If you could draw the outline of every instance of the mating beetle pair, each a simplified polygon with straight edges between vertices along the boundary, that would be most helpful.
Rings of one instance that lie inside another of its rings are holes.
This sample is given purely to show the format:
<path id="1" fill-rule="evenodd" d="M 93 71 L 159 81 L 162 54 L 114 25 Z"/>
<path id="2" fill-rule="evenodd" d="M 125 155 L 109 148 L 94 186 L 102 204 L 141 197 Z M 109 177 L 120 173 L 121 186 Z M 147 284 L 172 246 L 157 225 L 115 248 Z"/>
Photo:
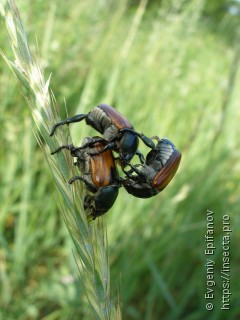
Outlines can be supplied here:
<path id="1" fill-rule="evenodd" d="M 151 139 L 147 138 L 146 136 L 135 131 L 131 123 L 122 115 L 116 110 L 110 106 L 105 104 L 102 104 L 92 109 L 88 114 L 80 114 L 68 119 L 61 121 L 54 125 L 49 136 L 53 135 L 57 127 L 67 124 L 79 122 L 85 119 L 87 125 L 89 125 L 97 131 L 102 134 L 106 142 L 105 147 L 98 151 L 98 154 L 110 149 L 116 151 L 119 155 L 119 159 L 122 167 L 126 166 L 135 154 L 139 155 L 141 162 L 143 162 L 143 157 L 141 153 L 137 150 L 138 146 L 138 137 L 141 138 L 144 143 L 151 148 L 154 148 L 155 146 Z M 89 142 L 90 147 L 93 143 L 98 141 L 102 142 L 102 138 L 95 137 L 94 141 Z"/>
<path id="2" fill-rule="evenodd" d="M 153 137 L 159 141 L 156 146 L 151 139 L 142 134 L 136 132 L 130 122 L 118 112 L 108 105 L 103 104 L 94 108 L 87 114 L 81 114 L 57 123 L 52 129 L 50 135 L 53 135 L 57 127 L 75 122 L 79 122 L 85 119 L 86 123 L 94 128 L 99 132 L 103 134 L 103 138 L 99 137 L 85 138 L 81 147 L 76 148 L 72 145 L 64 145 L 51 153 L 54 154 L 62 149 L 66 149 L 70 150 L 72 156 L 77 158 L 77 164 L 83 176 L 76 176 L 70 179 L 69 183 L 73 183 L 77 179 L 81 180 L 85 183 L 86 187 L 93 195 L 87 195 L 84 200 L 84 206 L 85 210 L 89 211 L 93 219 L 107 212 L 113 205 L 117 197 L 119 188 L 123 186 L 127 192 L 136 197 L 143 198 L 147 198 L 155 195 L 164 189 L 174 176 L 180 163 L 181 154 L 168 139 L 161 139 Z M 138 136 L 151 150 L 147 155 L 145 162 L 143 156 L 138 149 Z M 119 177 L 115 162 L 118 158 L 123 171 L 127 175 L 123 178 Z M 139 156 L 141 164 L 131 166 L 130 161 L 135 153 Z M 118 153 L 119 157 L 115 159 L 113 155 L 112 150 Z M 128 171 L 124 170 L 128 164 L 132 168 Z"/>

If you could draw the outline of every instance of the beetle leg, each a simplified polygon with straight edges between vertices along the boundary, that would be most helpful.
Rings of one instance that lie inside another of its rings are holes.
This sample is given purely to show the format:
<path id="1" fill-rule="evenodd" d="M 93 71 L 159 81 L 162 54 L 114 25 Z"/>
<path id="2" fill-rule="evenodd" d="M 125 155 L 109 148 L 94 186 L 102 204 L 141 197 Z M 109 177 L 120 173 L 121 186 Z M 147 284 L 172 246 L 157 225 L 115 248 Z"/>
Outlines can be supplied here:
<path id="1" fill-rule="evenodd" d="M 72 156 L 75 157 L 76 157 L 80 160 L 85 160 L 82 158 L 77 154 L 76 155 L 76 151 L 77 151 L 80 149 L 73 146 L 75 145 L 70 144 L 72 145 L 64 145 L 55 150 L 56 151 L 51 152 L 51 156 L 52 155 L 62 150 L 62 149 L 66 149 L 70 151 Z M 78 162 L 74 163 L 76 165 L 77 163 Z"/>
<path id="2" fill-rule="evenodd" d="M 140 156 L 139 157 L 139 159 L 142 165 L 145 161 L 145 159 L 142 153 L 138 150 L 136 151 L 136 155 Z"/>
<path id="3" fill-rule="evenodd" d="M 123 168 L 122 169 L 125 174 L 132 174 L 133 172 L 137 173 L 139 173 L 135 171 L 137 170 L 136 167 L 141 166 L 142 168 L 142 164 L 138 164 L 132 165 L 130 163 L 127 165 L 131 167 L 131 169 L 127 171 Z"/>
<path id="4" fill-rule="evenodd" d="M 147 178 L 145 174 L 140 171 L 137 167 L 137 165 L 134 165 L 134 166 L 130 164 L 128 165 L 131 167 L 132 171 L 136 173 L 138 178 L 143 179 L 145 181 L 147 181 Z"/>
<path id="5" fill-rule="evenodd" d="M 145 146 L 146 144 L 149 148 L 154 149 L 155 149 L 155 145 L 152 140 L 143 134 L 142 133 L 137 136 L 144 142 Z"/>
<path id="6" fill-rule="evenodd" d="M 87 195 L 84 200 L 84 210 L 88 209 L 89 208 L 90 208 L 91 203 L 94 199 L 94 196 Z M 93 207 L 92 208 L 93 210 Z"/>
<path id="7" fill-rule="evenodd" d="M 77 147 L 72 150 L 73 152 L 76 151 L 84 149 L 88 147 L 90 147 L 94 145 L 95 143 L 100 142 L 106 142 L 106 140 L 102 138 L 98 137 L 100 138 L 93 138 L 89 141 L 84 144 L 80 147 Z"/>
<path id="8" fill-rule="evenodd" d="M 67 120 L 60 121 L 53 126 L 50 132 L 50 136 L 54 136 L 53 135 L 57 127 L 67 124 L 68 126 L 71 123 L 79 122 L 86 118 L 87 114 L 78 114 L 80 115 L 76 115 L 70 118 L 65 119 Z"/>
<path id="9" fill-rule="evenodd" d="M 77 180 L 80 180 L 84 182 L 88 190 L 93 193 L 97 192 L 98 188 L 94 185 L 88 181 L 84 178 L 80 176 L 76 176 L 72 177 L 69 181 L 69 184 L 71 184 Z"/>
<path id="10" fill-rule="evenodd" d="M 98 155 L 108 150 L 113 149 L 114 145 L 115 147 L 115 142 L 109 142 L 105 147 L 97 152 L 93 153 L 89 152 L 89 153 L 91 156 Z"/>
<path id="11" fill-rule="evenodd" d="M 134 176 L 132 174 L 133 170 L 126 171 L 125 169 L 122 169 L 126 176 L 130 179 L 134 179 Z"/>
<path id="12" fill-rule="evenodd" d="M 137 132 L 133 129 L 128 128 L 124 128 L 119 131 L 121 132 L 130 132 L 135 135 L 139 137 L 144 143 L 146 145 L 150 148 L 153 149 L 155 149 L 155 145 L 152 140 L 153 139 L 149 138 L 142 133 Z"/>
<path id="13" fill-rule="evenodd" d="M 119 176 L 117 177 L 115 177 L 115 181 L 117 182 L 117 186 L 120 187 L 123 185 L 124 179 Z"/>
<path id="14" fill-rule="evenodd" d="M 66 149 L 70 151 L 74 150 L 76 148 L 71 144 L 69 145 L 64 145 L 58 148 L 54 151 L 51 152 L 51 155 L 55 155 L 53 154 L 57 153 L 63 149 Z"/>

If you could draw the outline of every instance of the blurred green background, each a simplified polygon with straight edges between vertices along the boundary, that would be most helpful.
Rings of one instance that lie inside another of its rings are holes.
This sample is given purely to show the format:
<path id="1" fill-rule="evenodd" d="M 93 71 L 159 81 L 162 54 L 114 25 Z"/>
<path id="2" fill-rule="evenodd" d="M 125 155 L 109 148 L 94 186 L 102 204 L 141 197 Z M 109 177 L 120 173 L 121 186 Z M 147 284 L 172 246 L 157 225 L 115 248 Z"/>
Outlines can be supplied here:
<path id="1" fill-rule="evenodd" d="M 239 248 L 240 234 L 239 195 L 240 161 L 240 107 L 239 77 L 240 41 L 240 7 L 237 2 L 224 0 L 202 1 L 156 1 L 72 0 L 66 1 L 18 0 L 17 4 L 31 44 L 35 46 L 37 41 L 40 55 L 46 78 L 51 74 L 51 87 L 56 97 L 62 118 L 66 118 L 66 104 L 69 115 L 86 112 L 99 103 L 107 103 L 114 106 L 132 122 L 136 130 L 150 136 L 157 135 L 171 139 L 183 155 L 179 171 L 168 187 L 153 199 L 139 199 L 131 197 L 122 189 L 116 203 L 106 216 L 108 231 L 113 297 L 117 298 L 117 290 L 120 290 L 124 319 L 240 319 L 240 282 L 238 278 L 240 270 Z M 31 115 L 13 76 L 1 58 L 0 63 L 0 131 L 1 135 L 0 164 L 1 179 L 0 206 L 0 319 L 90 319 L 84 313 L 85 303 L 73 256 L 73 246 L 54 198 L 55 186 L 46 163 L 33 135 Z M 232 230 L 230 242 L 231 293 L 230 310 L 222 311 L 222 285 L 221 272 L 223 261 L 222 242 L 223 238 L 222 221 L 225 214 L 229 215 Z M 214 211 L 214 239 L 216 248 L 214 256 L 209 257 L 204 254 L 207 219 L 207 209 Z M 209 301 L 204 298 L 207 288 L 206 269 L 205 265 L 207 257 L 215 261 L 214 299 Z M 79 144 L 85 135 L 93 135 L 94 131 L 83 123 L 71 127 L 75 144 Z M 7 56 L 12 56 L 5 30 L 2 23 L 0 31 L 1 48 Z M 206 302 L 213 302 L 215 308 L 211 311 L 206 311 Z M 145 155 L 148 151 L 142 143 L 139 147 Z"/>

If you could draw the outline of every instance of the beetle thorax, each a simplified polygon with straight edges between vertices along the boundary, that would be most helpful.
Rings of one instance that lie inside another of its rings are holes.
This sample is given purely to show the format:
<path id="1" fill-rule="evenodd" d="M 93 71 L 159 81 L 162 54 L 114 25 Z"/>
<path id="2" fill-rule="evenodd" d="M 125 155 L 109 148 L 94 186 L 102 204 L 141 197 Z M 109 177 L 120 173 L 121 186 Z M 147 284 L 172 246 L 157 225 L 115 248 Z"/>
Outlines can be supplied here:
<path id="1" fill-rule="evenodd" d="M 115 125 L 111 124 L 105 131 L 103 135 L 104 139 L 108 140 L 109 141 L 115 137 L 117 136 L 118 132 L 118 130 Z"/>

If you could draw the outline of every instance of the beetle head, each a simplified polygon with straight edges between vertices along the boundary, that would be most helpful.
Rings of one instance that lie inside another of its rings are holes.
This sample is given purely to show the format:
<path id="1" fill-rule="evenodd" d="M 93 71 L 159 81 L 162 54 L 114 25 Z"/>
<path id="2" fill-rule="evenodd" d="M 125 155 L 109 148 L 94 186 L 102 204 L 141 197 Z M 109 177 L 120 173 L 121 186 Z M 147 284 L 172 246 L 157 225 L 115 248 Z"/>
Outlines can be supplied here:
<path id="1" fill-rule="evenodd" d="M 102 215 L 108 211 L 113 205 L 117 197 L 119 192 L 120 184 L 118 185 L 111 185 L 100 188 L 99 191 L 95 197 L 94 202 L 95 202 L 94 206 L 91 211 L 91 215 L 94 219 L 97 217 Z"/>
<path id="2" fill-rule="evenodd" d="M 138 137 L 132 133 L 126 132 L 125 132 L 122 137 L 120 141 L 119 147 L 119 151 L 120 155 L 121 166 L 124 167 L 128 164 L 135 154 L 137 150 L 138 146 Z"/>

